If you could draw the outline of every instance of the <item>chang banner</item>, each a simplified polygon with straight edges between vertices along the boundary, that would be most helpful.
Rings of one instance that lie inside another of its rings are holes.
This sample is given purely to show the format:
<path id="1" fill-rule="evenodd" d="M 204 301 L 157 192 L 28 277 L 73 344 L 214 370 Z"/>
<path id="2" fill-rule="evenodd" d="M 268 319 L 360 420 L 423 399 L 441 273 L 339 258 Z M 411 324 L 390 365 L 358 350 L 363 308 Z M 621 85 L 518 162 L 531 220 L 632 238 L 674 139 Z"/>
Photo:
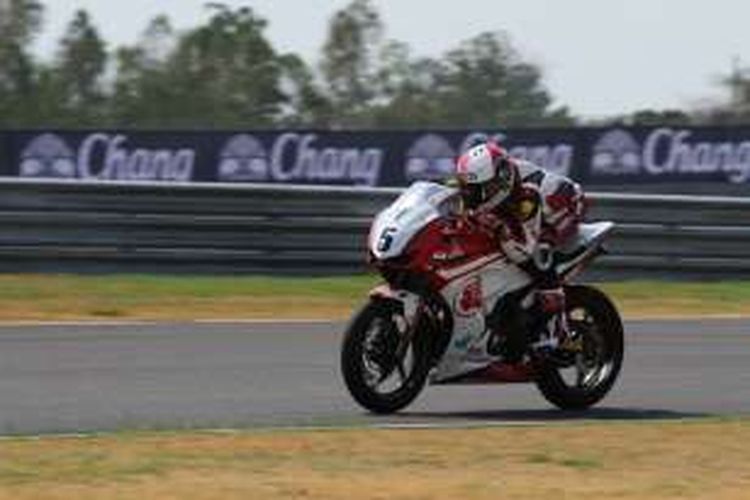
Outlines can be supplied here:
<path id="1" fill-rule="evenodd" d="M 299 132 L 286 132 L 275 136 L 238 134 L 226 139 L 218 154 L 216 180 L 223 182 L 265 182 L 331 184 L 345 184 L 379 186 L 387 148 L 374 142 L 369 144 L 354 137 L 345 142 L 333 136 Z"/>
<path id="2" fill-rule="evenodd" d="M 194 179 L 198 160 L 198 151 L 189 138 L 173 134 L 139 134 L 97 132 L 87 133 L 28 133 L 14 134 L 10 140 L 10 161 L 14 174 L 22 178 L 99 180 L 106 181 L 153 181 L 188 182 Z"/>
<path id="3" fill-rule="evenodd" d="M 532 161 L 551 171 L 572 177 L 586 185 L 617 186 L 652 184 L 694 184 L 724 186 L 750 185 L 750 128 L 613 127 L 608 128 L 406 131 L 329 131 L 307 130 L 217 132 L 137 131 L 32 131 L 0 133 L 0 175 L 33 179 L 78 179 L 92 181 L 154 181 L 174 183 L 205 182 L 305 184 L 356 186 L 404 186 L 416 180 L 444 178 L 453 172 L 455 157 L 480 138 L 493 138 L 509 150 L 512 155 Z"/>
<path id="4" fill-rule="evenodd" d="M 514 155 L 531 160 L 559 173 L 569 175 L 576 163 L 576 134 L 574 130 L 492 131 L 362 132 L 297 130 L 274 132 L 219 132 L 61 131 L 13 132 L 6 136 L 7 159 L 0 165 L 2 175 L 41 179 L 71 179 L 115 181 L 207 182 L 313 184 L 366 186 L 403 186 L 418 179 L 439 179 L 452 174 L 457 155 L 479 137 L 493 137 L 501 141 Z"/>
<path id="5" fill-rule="evenodd" d="M 591 131 L 591 143 L 586 182 L 597 184 L 617 184 L 671 182 L 675 183 L 706 182 L 744 184 L 750 180 L 750 128 L 698 128 L 659 127 L 655 128 L 617 128 Z"/>

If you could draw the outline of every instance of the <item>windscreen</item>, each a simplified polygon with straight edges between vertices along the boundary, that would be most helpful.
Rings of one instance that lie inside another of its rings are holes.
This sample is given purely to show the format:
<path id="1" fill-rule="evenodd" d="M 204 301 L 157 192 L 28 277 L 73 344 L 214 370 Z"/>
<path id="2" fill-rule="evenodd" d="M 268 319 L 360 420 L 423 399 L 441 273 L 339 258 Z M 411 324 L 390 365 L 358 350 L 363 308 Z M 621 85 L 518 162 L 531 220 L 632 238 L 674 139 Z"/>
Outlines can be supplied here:
<path id="1" fill-rule="evenodd" d="M 429 223 L 439 218 L 457 213 L 460 206 L 458 199 L 458 191 L 438 184 L 426 182 L 417 182 L 409 188 L 388 208 L 377 217 L 372 229 L 370 240 L 371 250 L 377 258 L 391 258 L 400 254 L 413 236 Z"/>
<path id="2" fill-rule="evenodd" d="M 419 182 L 414 184 L 403 193 L 391 207 L 392 211 L 402 214 L 408 212 L 413 212 L 410 216 L 416 218 L 426 218 L 431 215 L 445 216 L 457 213 L 460 207 L 460 203 L 457 190 L 435 183 Z"/>

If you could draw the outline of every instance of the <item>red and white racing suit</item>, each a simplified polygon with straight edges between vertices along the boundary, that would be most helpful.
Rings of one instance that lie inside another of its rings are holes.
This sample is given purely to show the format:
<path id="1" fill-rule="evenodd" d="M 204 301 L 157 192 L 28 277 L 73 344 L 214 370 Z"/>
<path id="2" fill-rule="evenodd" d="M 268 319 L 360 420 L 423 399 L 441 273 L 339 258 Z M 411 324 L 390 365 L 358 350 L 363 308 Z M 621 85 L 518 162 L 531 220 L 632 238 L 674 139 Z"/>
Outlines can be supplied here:
<path id="1" fill-rule="evenodd" d="M 514 160 L 517 164 L 521 180 L 506 200 L 497 206 L 476 214 L 478 220 L 481 225 L 497 234 L 499 244 L 506 256 L 534 279 L 539 289 L 539 305 L 543 313 L 550 318 L 546 331 L 550 337 L 568 335 L 564 316 L 565 298 L 553 261 L 554 250 L 561 247 L 577 233 L 579 224 L 585 215 L 586 203 L 581 187 L 569 178 L 549 172 L 530 162 Z"/>
<path id="2" fill-rule="evenodd" d="M 506 199 L 498 205 L 476 215 L 480 223 L 485 227 L 498 232 L 500 246 L 508 258 L 513 262 L 526 268 L 528 263 L 533 263 L 538 271 L 547 272 L 551 265 L 552 252 L 563 245 L 577 233 L 579 224 L 584 218 L 586 206 L 585 199 L 580 186 L 569 178 L 547 171 L 536 165 L 527 161 L 513 160 L 517 164 L 521 182 Z"/>
<path id="3" fill-rule="evenodd" d="M 538 188 L 542 201 L 542 241 L 546 241 L 556 247 L 563 245 L 577 233 L 579 224 L 584 218 L 587 206 L 583 192 L 579 184 L 567 177 L 548 171 L 533 163 L 522 160 L 515 160 L 523 183 L 534 185 Z"/>

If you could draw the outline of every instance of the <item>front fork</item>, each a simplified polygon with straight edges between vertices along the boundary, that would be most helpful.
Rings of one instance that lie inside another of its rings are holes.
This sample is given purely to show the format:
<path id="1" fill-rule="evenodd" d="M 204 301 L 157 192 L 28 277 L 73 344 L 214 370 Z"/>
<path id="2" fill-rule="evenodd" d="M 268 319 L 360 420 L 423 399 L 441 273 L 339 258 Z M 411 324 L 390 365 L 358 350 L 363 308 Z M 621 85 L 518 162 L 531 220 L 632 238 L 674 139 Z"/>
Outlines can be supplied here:
<path id="1" fill-rule="evenodd" d="M 396 290 L 385 284 L 384 284 L 372 289 L 369 295 L 371 299 L 377 299 L 391 301 L 399 304 L 403 312 L 403 316 L 409 331 L 413 330 L 418 317 L 420 307 L 422 304 L 422 298 L 418 295 L 412 292 L 405 290 Z"/>
<path id="2" fill-rule="evenodd" d="M 374 288 L 370 293 L 370 299 L 396 302 L 402 310 L 405 324 L 402 332 L 403 334 L 404 351 L 413 340 L 423 346 L 423 352 L 430 357 L 432 365 L 437 364 L 448 348 L 453 330 L 453 322 L 450 311 L 445 304 L 439 303 L 439 298 L 435 299 L 422 296 L 408 290 L 394 289 L 386 284 Z M 414 337 L 417 335 L 424 336 L 421 340 Z"/>

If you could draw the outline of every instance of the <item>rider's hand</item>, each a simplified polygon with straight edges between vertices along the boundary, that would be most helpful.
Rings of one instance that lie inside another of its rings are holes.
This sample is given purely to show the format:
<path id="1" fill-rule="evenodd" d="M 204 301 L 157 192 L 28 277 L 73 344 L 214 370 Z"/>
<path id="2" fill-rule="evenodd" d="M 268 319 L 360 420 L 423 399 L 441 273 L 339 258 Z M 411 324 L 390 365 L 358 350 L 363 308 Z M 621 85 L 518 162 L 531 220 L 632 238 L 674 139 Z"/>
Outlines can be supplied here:
<path id="1" fill-rule="evenodd" d="M 442 233 L 447 236 L 453 236 L 470 231 L 472 227 L 470 222 L 466 214 L 461 214 L 463 215 L 448 218 L 445 223 L 442 227 Z"/>
<path id="2" fill-rule="evenodd" d="M 483 212 L 474 215 L 473 219 L 476 231 L 481 231 L 489 235 L 493 238 L 501 238 L 505 231 L 505 225 L 500 217 L 490 212 Z"/>

